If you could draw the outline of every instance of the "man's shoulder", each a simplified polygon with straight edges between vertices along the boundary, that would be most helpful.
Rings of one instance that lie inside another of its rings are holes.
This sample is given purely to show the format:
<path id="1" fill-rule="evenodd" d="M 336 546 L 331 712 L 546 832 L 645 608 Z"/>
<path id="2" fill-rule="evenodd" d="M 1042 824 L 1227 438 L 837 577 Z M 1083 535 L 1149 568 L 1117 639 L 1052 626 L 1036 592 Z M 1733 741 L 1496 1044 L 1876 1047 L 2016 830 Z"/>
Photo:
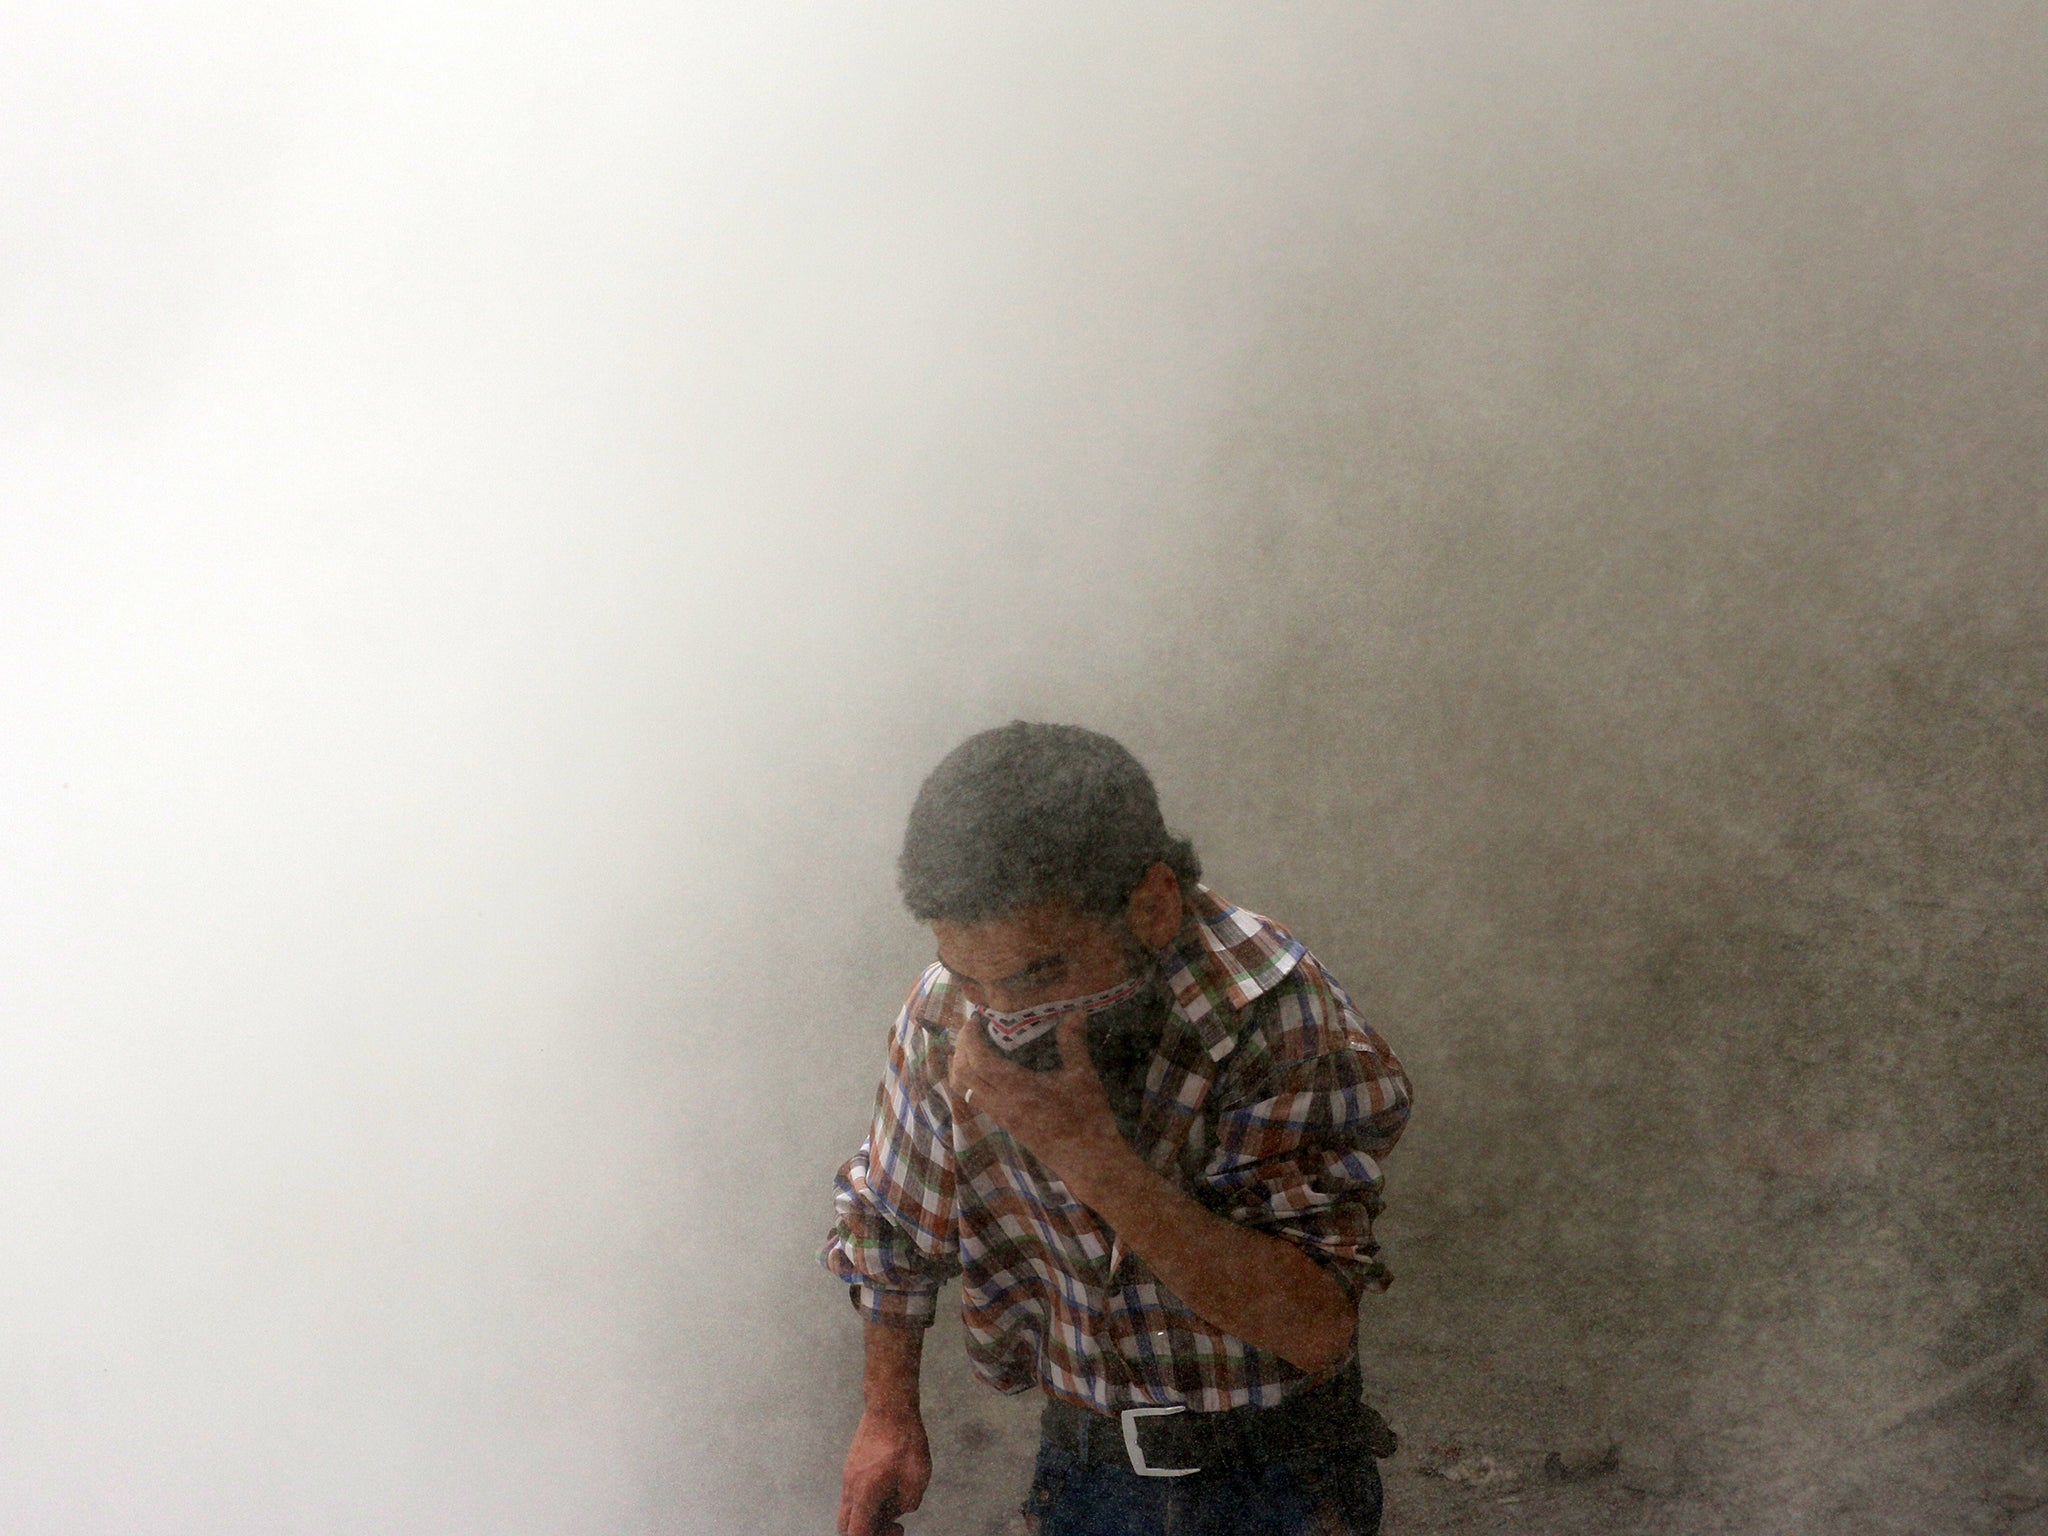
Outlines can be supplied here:
<path id="1" fill-rule="evenodd" d="M 1370 1043 L 1370 1028 L 1346 991 L 1315 955 L 1305 949 L 1287 975 L 1245 1011 L 1245 1030 L 1276 1061 L 1303 1060 L 1339 1051 L 1360 1049 Z"/>

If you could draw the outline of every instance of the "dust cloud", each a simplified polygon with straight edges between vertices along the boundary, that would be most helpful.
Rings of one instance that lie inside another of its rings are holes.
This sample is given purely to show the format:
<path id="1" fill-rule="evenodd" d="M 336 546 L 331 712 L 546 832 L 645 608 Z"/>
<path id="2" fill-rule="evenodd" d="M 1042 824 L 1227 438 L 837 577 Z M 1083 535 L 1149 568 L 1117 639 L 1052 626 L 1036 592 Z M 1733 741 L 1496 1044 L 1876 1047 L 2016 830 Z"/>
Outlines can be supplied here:
<path id="1" fill-rule="evenodd" d="M 1857 1531 L 1991 1528 L 2048 1504 L 2041 841 L 2048 796 L 2048 522 L 2043 513 L 2048 24 L 2033 5 L 987 8 L 16 6 L 0 71 L 0 510 L 0 755 L 0 1527 L 42 1533 L 828 1531 L 856 1397 L 855 1319 L 815 1266 L 832 1169 L 861 1135 L 886 1022 L 927 951 L 891 891 L 893 846 L 918 777 L 960 735 L 1014 716 L 1081 720 L 1134 746 L 1225 893 L 1293 925 L 1375 1014 L 1417 1077 L 1418 1119 L 1389 1168 L 1391 1293 L 1364 1308 L 1366 1374 L 1408 1447 L 1390 1467 L 1390 1529 Z M 923 1529 L 1001 1532 L 1028 1449 L 1029 1406 L 981 1395 L 943 1339 L 928 1367 L 940 1468 Z M 1612 1446 L 1619 1470 L 1545 1483 L 1547 1455 Z"/>

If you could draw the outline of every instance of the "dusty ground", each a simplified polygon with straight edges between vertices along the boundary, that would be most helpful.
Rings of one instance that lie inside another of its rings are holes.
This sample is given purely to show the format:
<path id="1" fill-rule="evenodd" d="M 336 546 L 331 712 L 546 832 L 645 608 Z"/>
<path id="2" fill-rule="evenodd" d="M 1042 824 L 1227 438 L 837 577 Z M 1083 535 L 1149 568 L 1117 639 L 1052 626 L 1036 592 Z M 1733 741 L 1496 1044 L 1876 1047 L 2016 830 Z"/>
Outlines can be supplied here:
<path id="1" fill-rule="evenodd" d="M 1390 1296 L 1370 1304 L 1375 1395 L 1403 1438 L 1400 1454 L 1384 1464 L 1387 1536 L 1433 1533 L 1526 1533 L 1530 1536 L 1711 1536 L 1742 1532 L 1811 1532 L 1845 1536 L 2004 1532 L 2012 1536 L 2048 1536 L 2048 1350 L 2013 1358 L 2013 1348 L 1989 1353 L 1978 1380 L 1911 1421 L 1808 1463 L 1799 1486 L 1760 1487 L 1744 1480 L 1745 1442 L 1772 1432 L 1763 1421 L 1704 1427 L 1627 1420 L 1607 1406 L 1626 1394 L 1600 1390 L 1583 1370 L 1558 1372 L 1542 1338 L 1532 1333 L 1523 1350 L 1472 1351 L 1453 1327 L 1451 1310 L 1422 1299 L 1399 1301 Z M 957 1320 L 934 1333 L 927 1413 L 937 1463 L 932 1488 L 911 1529 L 956 1536 L 1023 1536 L 1017 1510 L 1036 1444 L 1037 1395 L 1003 1398 L 972 1383 L 960 1358 Z"/>

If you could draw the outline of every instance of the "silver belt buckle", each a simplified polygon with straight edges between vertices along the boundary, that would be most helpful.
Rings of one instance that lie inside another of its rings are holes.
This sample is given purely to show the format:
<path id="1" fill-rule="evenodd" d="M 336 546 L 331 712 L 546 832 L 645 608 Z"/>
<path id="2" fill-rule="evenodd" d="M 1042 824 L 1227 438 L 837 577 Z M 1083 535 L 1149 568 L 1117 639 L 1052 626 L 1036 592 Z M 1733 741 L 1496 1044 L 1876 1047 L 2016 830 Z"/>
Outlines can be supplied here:
<path id="1" fill-rule="evenodd" d="M 1166 1406 L 1128 1408 L 1120 1412 L 1122 1432 L 1130 1464 L 1135 1474 L 1145 1477 L 1170 1478 L 1191 1475 L 1202 1470 L 1197 1467 L 1175 1468 L 1156 1468 L 1147 1463 L 1139 1441 L 1137 1420 L 1142 1417 L 1174 1415 L 1187 1411 L 1185 1403 Z"/>

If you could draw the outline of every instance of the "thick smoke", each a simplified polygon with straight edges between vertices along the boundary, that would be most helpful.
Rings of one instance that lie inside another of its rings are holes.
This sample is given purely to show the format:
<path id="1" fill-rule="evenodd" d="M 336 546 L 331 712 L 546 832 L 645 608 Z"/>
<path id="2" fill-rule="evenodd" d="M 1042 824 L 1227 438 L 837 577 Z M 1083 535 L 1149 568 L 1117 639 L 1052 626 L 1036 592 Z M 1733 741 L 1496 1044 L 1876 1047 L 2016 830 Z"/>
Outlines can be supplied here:
<path id="1" fill-rule="evenodd" d="M 1383 1025 L 1417 1076 L 1418 1120 L 1389 1166 L 1391 1292 L 1364 1307 L 1366 1372 L 1409 1449 L 1389 1470 L 1399 1529 L 1958 1530 L 2048 1501 L 2044 1245 L 2042 836 L 2048 784 L 2048 520 L 2043 514 L 2047 22 L 2028 5 L 1684 6 L 817 8 L 54 7 L 11 14 L 0 96 L 0 508 L 0 702 L 0 1528 L 70 1533 L 826 1531 L 857 1400 L 855 1319 L 814 1265 L 833 1167 L 862 1133 L 887 1020 L 928 951 L 889 888 L 895 840 L 919 775 L 964 733 L 1020 714 L 1118 733 L 1149 763 L 1221 890 L 1300 931 Z M 1028 1446 L 1030 1405 L 980 1395 L 944 1329 L 927 1366 L 940 1467 L 925 1529 L 1001 1531 Z M 1543 1457 L 1613 1444 L 1619 1472 L 1545 1485 Z"/>

